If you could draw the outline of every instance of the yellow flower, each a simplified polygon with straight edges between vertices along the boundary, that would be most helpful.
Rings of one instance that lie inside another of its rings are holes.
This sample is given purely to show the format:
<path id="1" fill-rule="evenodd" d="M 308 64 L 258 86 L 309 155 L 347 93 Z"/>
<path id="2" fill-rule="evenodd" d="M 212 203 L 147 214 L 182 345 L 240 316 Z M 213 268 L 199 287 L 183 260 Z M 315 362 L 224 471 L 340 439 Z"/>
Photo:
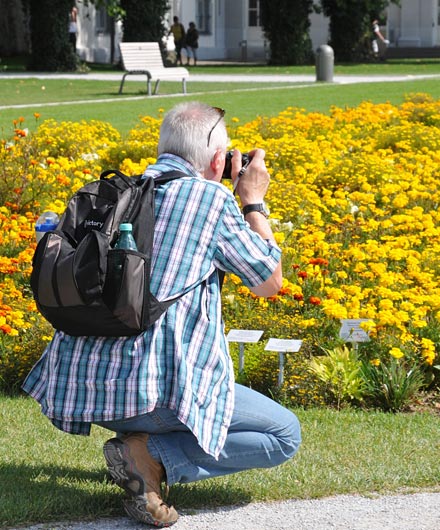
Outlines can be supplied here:
<path id="1" fill-rule="evenodd" d="M 422 355 L 425 359 L 426 363 L 432 366 L 436 357 L 436 353 L 435 344 L 431 340 L 426 338 L 422 338 L 421 341 L 422 351 Z"/>
<path id="2" fill-rule="evenodd" d="M 282 244 L 285 240 L 285 233 L 281 232 L 275 232 L 274 235 L 275 240 L 278 245 Z"/>
<path id="3" fill-rule="evenodd" d="M 404 354 L 399 348 L 395 347 L 394 347 L 389 351 L 390 355 L 397 359 L 403 358 Z"/>
<path id="4" fill-rule="evenodd" d="M 241 278 L 234 274 L 230 274 L 229 277 L 229 278 L 234 284 L 239 285 L 242 283 Z"/>
<path id="5" fill-rule="evenodd" d="M 306 329 L 311 327 L 315 327 L 317 325 L 318 321 L 314 318 L 309 318 L 311 319 L 304 319 L 299 322 L 299 327 L 302 328 Z"/>

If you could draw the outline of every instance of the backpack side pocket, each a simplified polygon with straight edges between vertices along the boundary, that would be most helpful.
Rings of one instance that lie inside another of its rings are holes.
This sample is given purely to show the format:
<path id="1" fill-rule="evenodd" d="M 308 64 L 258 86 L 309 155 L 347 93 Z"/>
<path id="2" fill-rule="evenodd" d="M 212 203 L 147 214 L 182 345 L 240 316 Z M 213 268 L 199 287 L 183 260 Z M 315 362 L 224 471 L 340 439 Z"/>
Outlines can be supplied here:
<path id="1" fill-rule="evenodd" d="M 149 270 L 149 260 L 146 255 L 135 251 L 123 249 L 110 249 L 108 255 L 107 277 L 104 289 L 103 298 L 104 302 L 112 312 L 116 318 L 126 326 L 134 330 L 142 331 L 145 327 L 144 321 L 145 303 L 148 294 L 149 280 L 148 276 Z"/>
<path id="2" fill-rule="evenodd" d="M 73 256 L 75 250 L 70 242 L 62 232 L 55 231 L 46 233 L 38 244 L 33 259 L 33 268 L 30 281 L 34 297 L 41 312 L 51 322 L 44 308 L 57 308 L 65 305 L 66 299 L 70 305 L 74 305 L 82 303 L 69 264 Z M 60 292 L 59 278 L 63 279 L 62 290 L 69 294 L 66 296 L 64 292 Z"/>

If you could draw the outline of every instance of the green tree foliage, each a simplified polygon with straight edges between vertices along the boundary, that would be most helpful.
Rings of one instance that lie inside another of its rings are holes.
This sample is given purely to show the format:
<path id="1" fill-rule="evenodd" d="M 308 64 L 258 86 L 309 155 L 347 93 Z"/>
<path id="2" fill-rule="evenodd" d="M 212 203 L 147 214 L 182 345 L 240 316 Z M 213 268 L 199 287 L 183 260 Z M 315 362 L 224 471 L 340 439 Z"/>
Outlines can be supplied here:
<path id="1" fill-rule="evenodd" d="M 77 59 L 73 49 L 69 41 L 68 28 L 69 13 L 74 4 L 74 0 L 27 0 L 30 18 L 31 53 L 28 67 L 33 70 L 52 71 L 64 71 L 75 70 L 77 65 Z"/>
<path id="2" fill-rule="evenodd" d="M 163 22 L 164 17 L 168 9 L 168 4 L 167 0 L 121 0 L 120 5 L 125 14 L 123 18 L 123 40 L 126 42 L 160 42 L 165 32 L 165 28 Z"/>
<path id="3" fill-rule="evenodd" d="M 321 4 L 324 14 L 330 18 L 330 45 L 333 49 L 335 54 L 335 59 L 340 62 L 345 61 L 349 62 L 363 60 L 367 59 L 370 54 L 372 34 L 372 21 L 379 18 L 384 9 L 391 3 L 389 0 L 321 0 Z"/>
<path id="4" fill-rule="evenodd" d="M 313 0 L 261 0 L 262 20 L 262 24 L 265 36 L 269 40 L 271 54 L 270 63 L 274 65 L 294 65 L 309 64 L 313 62 L 313 54 L 311 40 L 309 34 L 310 23 L 309 16 L 313 9 Z"/>
<path id="5" fill-rule="evenodd" d="M 81 0 L 85 7 L 92 3 L 97 9 L 102 7 L 106 8 L 108 15 L 116 19 L 122 19 L 125 13 L 121 6 L 121 0 Z"/>

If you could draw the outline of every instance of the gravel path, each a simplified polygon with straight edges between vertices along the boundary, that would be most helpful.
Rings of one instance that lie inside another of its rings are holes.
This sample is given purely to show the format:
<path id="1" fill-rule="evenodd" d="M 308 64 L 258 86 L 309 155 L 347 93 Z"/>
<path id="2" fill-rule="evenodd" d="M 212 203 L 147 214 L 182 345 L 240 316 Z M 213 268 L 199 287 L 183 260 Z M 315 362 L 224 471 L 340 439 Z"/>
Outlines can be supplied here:
<path id="1" fill-rule="evenodd" d="M 440 530 L 440 493 L 423 492 L 415 494 L 364 497 L 347 495 L 315 500 L 292 500 L 281 502 L 249 505 L 236 507 L 227 507 L 216 510 L 201 510 L 189 512 L 182 511 L 178 522 L 172 528 L 176 530 Z M 145 530 L 150 527 L 135 523 L 125 518 L 119 518 L 72 524 L 68 523 L 47 524 L 33 526 L 25 530 Z"/>

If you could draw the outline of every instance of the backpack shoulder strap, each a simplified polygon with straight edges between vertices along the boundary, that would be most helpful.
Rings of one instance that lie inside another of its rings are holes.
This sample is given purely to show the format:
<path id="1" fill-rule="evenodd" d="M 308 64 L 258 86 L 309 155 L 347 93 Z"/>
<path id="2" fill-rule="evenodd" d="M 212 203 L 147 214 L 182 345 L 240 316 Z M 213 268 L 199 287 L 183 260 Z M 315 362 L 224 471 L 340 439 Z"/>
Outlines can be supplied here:
<path id="1" fill-rule="evenodd" d="M 123 181 L 127 186 L 128 187 L 132 187 L 136 181 L 141 175 L 129 176 L 126 175 L 120 171 L 116 169 L 107 169 L 109 170 L 104 170 L 100 175 L 100 180 L 108 180 L 112 178 L 117 177 Z"/>
<path id="2" fill-rule="evenodd" d="M 190 175 L 188 175 L 182 171 L 178 170 L 171 170 L 161 174 L 160 176 L 154 178 L 154 183 L 156 188 L 157 187 L 168 182 L 179 178 L 187 177 Z"/>

